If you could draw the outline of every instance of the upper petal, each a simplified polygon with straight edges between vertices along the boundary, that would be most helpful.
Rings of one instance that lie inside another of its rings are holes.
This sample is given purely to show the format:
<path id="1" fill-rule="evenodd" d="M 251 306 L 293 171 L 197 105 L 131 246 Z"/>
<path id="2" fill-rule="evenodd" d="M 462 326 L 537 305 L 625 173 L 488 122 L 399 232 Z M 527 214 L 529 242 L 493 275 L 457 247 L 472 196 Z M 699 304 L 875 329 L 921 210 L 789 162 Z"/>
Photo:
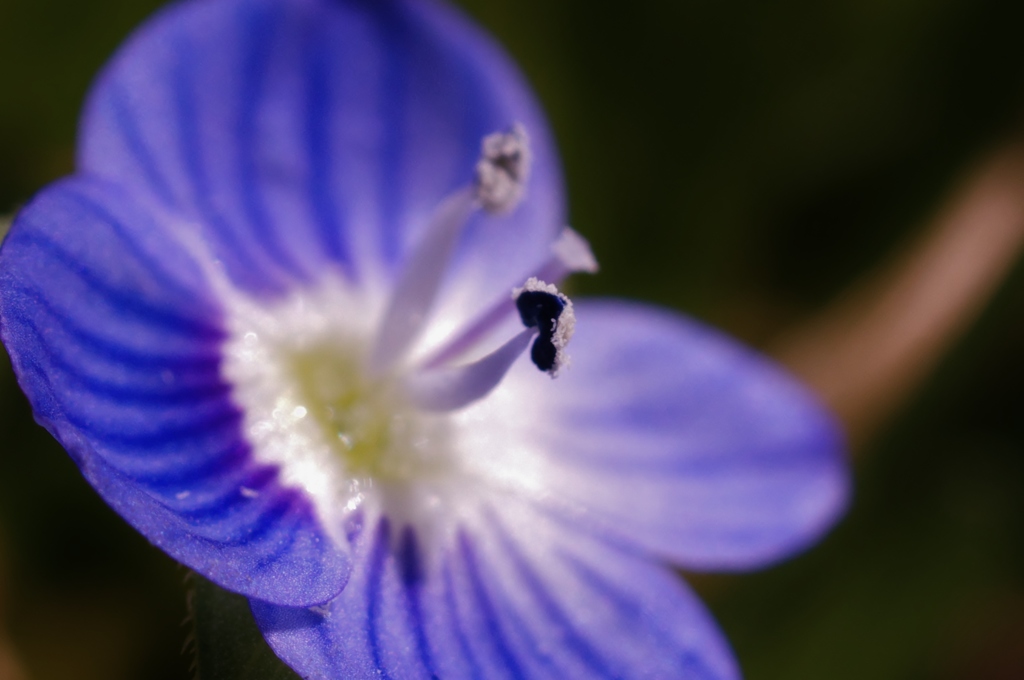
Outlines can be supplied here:
<path id="1" fill-rule="evenodd" d="M 88 480 L 121 515 L 169 554 L 228 589 L 282 603 L 310 604 L 327 600 L 343 588 L 348 570 L 347 550 L 327 535 L 307 498 L 279 483 L 276 469 L 256 462 L 242 433 L 242 418 L 221 375 L 222 310 L 206 284 L 204 273 L 167 225 L 136 204 L 122 189 L 96 181 L 75 179 L 48 188 L 19 214 L 0 251 L 0 331 L 19 381 L 39 421 L 66 447 Z"/>
<path id="2" fill-rule="evenodd" d="M 533 139 L 534 168 L 526 202 L 507 218 L 477 217 L 464 236 L 452 279 L 473 292 L 471 303 L 486 304 L 515 285 L 546 252 L 548 244 L 562 224 L 561 175 L 545 121 L 517 70 L 494 43 L 450 8 L 427 0 L 220 0 L 172 5 L 138 31 L 108 67 L 90 96 L 83 124 L 79 157 L 80 170 L 112 179 L 144 202 L 197 224 L 236 286 L 253 294 L 275 294 L 336 268 L 355 281 L 391 276 L 443 197 L 471 180 L 483 136 L 520 121 Z"/>
<path id="3" fill-rule="evenodd" d="M 553 383 L 527 365 L 517 366 L 499 390 L 462 414 L 464 456 L 488 475 L 532 495 L 539 502 L 589 519 L 609 534 L 693 569 L 738 569 L 763 565 L 805 547 L 829 528 L 846 505 L 849 481 L 841 434 L 833 419 L 806 389 L 775 365 L 719 333 L 676 314 L 626 302 L 583 302 L 576 306 L 577 332 L 570 347 L 573 364 Z"/>

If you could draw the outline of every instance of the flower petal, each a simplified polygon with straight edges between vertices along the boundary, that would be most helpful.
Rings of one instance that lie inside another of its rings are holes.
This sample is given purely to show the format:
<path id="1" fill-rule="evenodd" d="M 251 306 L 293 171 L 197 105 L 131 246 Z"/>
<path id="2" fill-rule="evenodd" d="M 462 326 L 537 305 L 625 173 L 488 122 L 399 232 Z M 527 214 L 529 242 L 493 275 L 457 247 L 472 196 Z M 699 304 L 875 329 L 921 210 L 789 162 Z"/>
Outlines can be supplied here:
<path id="1" fill-rule="evenodd" d="M 251 293 L 273 294 L 337 268 L 356 281 L 392 276 L 442 198 L 471 181 L 483 136 L 521 121 L 532 138 L 534 168 L 526 202 L 508 218 L 475 217 L 463 237 L 452 280 L 473 294 L 446 295 L 454 308 L 467 300 L 480 309 L 508 291 L 542 259 L 563 221 L 560 169 L 545 121 L 515 67 L 489 38 L 448 7 L 427 0 L 225 0 L 174 5 L 141 29 L 112 62 L 91 95 L 85 117 L 79 159 L 82 171 L 111 179 L 148 203 L 198 225 L 235 285 Z"/>
<path id="2" fill-rule="evenodd" d="M 669 312 L 625 302 L 583 302 L 577 305 L 578 329 L 570 349 L 574 362 L 554 384 L 527 365 L 516 366 L 498 391 L 462 414 L 464 459 L 477 464 L 483 473 L 532 494 L 541 503 L 585 516 L 610 534 L 691 569 L 742 569 L 763 565 L 802 549 L 829 528 L 846 505 L 849 481 L 840 431 L 831 417 L 807 390 L 770 362 L 711 329 Z M 471 451 L 487 450 L 487 456 L 472 456 Z"/>
<path id="3" fill-rule="evenodd" d="M 252 602 L 256 619 L 275 652 L 306 678 L 410 678 L 687 678 L 693 680 L 725 680 L 739 677 L 734 660 L 711 618 L 678 577 L 648 561 L 581 534 L 510 497 L 480 508 L 481 513 L 445 535 L 440 544 L 425 540 L 410 527 L 392 527 L 385 517 L 371 524 L 357 544 L 357 566 L 345 591 L 324 611 L 299 610 Z"/>
<path id="4" fill-rule="evenodd" d="M 309 604 L 328 600 L 344 586 L 348 568 L 347 555 L 321 527 L 308 500 L 278 483 L 276 469 L 255 463 L 241 430 L 242 418 L 221 375 L 222 312 L 207 288 L 202 270 L 161 221 L 139 208 L 119 189 L 97 181 L 72 179 L 49 188 L 19 215 L 0 252 L 0 330 L 19 380 L 39 420 L 67 449 L 90 482 L 121 515 L 172 556 L 228 589 L 282 603 Z"/>

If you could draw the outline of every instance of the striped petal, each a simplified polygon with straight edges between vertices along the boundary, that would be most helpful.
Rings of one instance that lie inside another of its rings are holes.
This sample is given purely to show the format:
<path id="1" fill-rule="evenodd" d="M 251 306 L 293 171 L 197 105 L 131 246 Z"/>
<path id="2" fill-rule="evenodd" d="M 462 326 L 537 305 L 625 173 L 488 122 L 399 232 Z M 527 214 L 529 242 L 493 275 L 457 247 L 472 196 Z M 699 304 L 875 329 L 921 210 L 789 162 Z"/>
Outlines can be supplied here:
<path id="1" fill-rule="evenodd" d="M 686 678 L 690 680 L 725 680 L 739 677 L 731 653 L 705 610 L 674 574 L 630 553 L 578 532 L 509 496 L 481 506 L 478 515 L 450 531 L 442 543 L 424 541 L 412 527 L 393 526 L 383 517 L 370 524 L 357 542 L 357 566 L 342 596 L 322 611 L 303 610 L 252 602 L 256 619 L 274 650 L 304 677 L 313 679 L 418 678 L 558 678 Z"/>
<path id="2" fill-rule="evenodd" d="M 634 304 L 584 301 L 576 305 L 577 332 L 570 347 L 572 365 L 553 383 L 527 365 L 516 365 L 498 391 L 457 417 L 464 423 L 463 457 L 476 462 L 482 473 L 506 481 L 548 507 L 555 507 L 617 538 L 690 569 L 747 569 L 770 563 L 810 544 L 832 525 L 845 506 L 849 480 L 838 426 L 810 393 L 773 364 L 717 332 L 672 313 Z"/>
<path id="3" fill-rule="evenodd" d="M 509 217 L 476 216 L 464 235 L 444 294 L 446 322 L 458 324 L 522 281 L 563 224 L 560 170 L 545 122 L 515 67 L 487 37 L 451 9 L 427 0 L 223 0 L 173 5 L 140 30 L 113 61 L 92 92 L 85 116 L 79 158 L 81 170 L 111 179 L 151 206 L 198 225 L 236 287 L 257 295 L 275 295 L 336 269 L 355 281 L 390 280 L 443 197 L 471 181 L 483 136 L 520 121 L 532 137 L 534 168 L 526 202 Z"/>
<path id="4" fill-rule="evenodd" d="M 327 600 L 343 587 L 348 571 L 348 556 L 322 528 L 308 500 L 278 482 L 276 469 L 255 463 L 241 430 L 242 418 L 221 375 L 222 313 L 194 259 L 175 237 L 176 224 L 136 204 L 122 189 L 94 180 L 72 179 L 49 188 L 19 215 L 0 252 L 0 331 L 19 379 L 39 421 L 66 447 L 88 480 L 122 516 L 175 558 L 229 589 L 281 603 L 311 604 Z"/>

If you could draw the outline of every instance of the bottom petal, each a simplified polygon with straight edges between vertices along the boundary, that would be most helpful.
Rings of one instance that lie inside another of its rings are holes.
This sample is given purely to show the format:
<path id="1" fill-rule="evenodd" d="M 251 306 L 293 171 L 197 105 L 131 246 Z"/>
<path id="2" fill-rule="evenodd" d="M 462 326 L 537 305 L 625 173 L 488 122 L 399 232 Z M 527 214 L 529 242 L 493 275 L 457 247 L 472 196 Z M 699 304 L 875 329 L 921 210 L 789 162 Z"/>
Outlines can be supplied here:
<path id="1" fill-rule="evenodd" d="M 357 678 L 680 678 L 696 680 L 727 680 L 740 676 L 730 650 L 707 612 L 677 576 L 659 565 L 579 532 L 509 497 L 497 504 L 481 507 L 480 514 L 426 545 L 411 527 L 394 527 L 385 516 L 372 519 L 357 541 L 352 579 L 341 595 L 324 609 L 296 609 L 252 601 L 255 618 L 272 648 L 305 678 Z"/>

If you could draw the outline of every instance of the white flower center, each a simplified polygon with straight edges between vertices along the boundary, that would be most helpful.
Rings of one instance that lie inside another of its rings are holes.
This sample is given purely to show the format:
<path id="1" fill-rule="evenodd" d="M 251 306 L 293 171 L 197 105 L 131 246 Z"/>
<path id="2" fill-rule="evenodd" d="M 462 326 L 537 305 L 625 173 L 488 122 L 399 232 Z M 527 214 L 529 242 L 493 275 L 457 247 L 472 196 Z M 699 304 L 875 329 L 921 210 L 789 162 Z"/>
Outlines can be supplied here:
<path id="1" fill-rule="evenodd" d="M 345 515 L 360 507 L 372 490 L 384 486 L 408 486 L 450 476 L 455 464 L 449 415 L 426 413 L 411 406 L 396 375 L 373 376 L 365 369 L 375 313 L 382 305 L 371 296 L 353 294 L 344 283 L 334 281 L 316 290 L 305 290 L 286 301 L 265 307 L 237 297 L 231 301 L 230 336 L 224 348 L 223 373 L 233 388 L 233 395 L 244 415 L 245 432 L 258 461 L 279 466 L 283 484 L 306 490 L 317 504 L 320 515 L 333 529 L 339 532 Z"/>

